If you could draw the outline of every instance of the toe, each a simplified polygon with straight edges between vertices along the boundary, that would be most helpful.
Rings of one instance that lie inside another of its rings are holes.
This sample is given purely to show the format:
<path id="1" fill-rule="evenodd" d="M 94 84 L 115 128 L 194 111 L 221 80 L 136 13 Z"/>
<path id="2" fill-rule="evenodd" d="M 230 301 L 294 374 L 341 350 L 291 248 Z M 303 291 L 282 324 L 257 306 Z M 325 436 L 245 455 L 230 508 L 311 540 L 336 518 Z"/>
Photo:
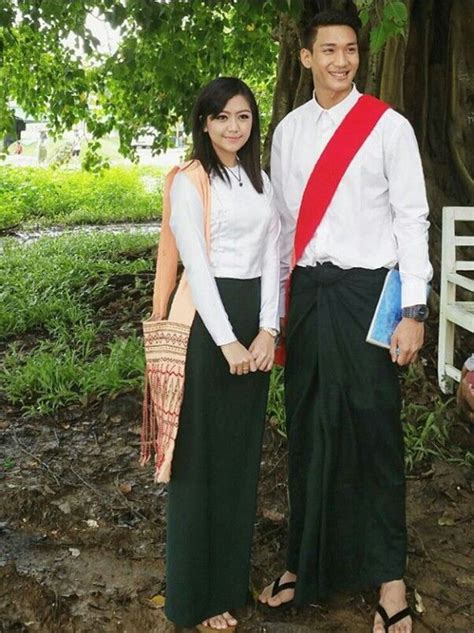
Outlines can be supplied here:
<path id="1" fill-rule="evenodd" d="M 227 612 L 223 614 L 223 616 L 228 626 L 234 627 L 237 626 L 238 622 L 229 612 Z"/>
<path id="2" fill-rule="evenodd" d="M 270 585 L 266 586 L 259 596 L 259 601 L 264 604 L 268 602 L 271 597 L 272 587 L 273 589 L 273 583 Z"/>
<path id="3" fill-rule="evenodd" d="M 376 614 L 374 621 L 374 625 L 372 631 L 372 633 L 385 633 L 385 628 L 382 620 L 378 614 Z"/>

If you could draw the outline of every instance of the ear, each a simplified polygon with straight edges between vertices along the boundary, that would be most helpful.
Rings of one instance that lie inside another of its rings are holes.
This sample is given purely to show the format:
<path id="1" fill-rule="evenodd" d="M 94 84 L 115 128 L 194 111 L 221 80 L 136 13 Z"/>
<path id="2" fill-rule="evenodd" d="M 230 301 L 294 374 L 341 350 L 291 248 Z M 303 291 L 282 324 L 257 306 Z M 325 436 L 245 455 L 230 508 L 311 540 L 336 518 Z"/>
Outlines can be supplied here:
<path id="1" fill-rule="evenodd" d="M 305 68 L 310 69 L 312 66 L 312 52 L 306 48 L 302 48 L 300 51 L 300 59 L 302 64 Z"/>

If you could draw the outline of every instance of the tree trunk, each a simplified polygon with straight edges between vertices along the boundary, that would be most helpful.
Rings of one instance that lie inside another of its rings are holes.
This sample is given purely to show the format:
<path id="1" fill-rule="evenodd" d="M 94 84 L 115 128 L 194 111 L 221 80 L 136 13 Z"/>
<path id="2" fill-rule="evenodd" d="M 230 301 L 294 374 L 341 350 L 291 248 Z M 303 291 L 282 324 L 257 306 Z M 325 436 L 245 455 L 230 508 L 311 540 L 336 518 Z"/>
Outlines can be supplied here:
<path id="1" fill-rule="evenodd" d="M 441 211 L 444 205 L 474 205 L 474 46 L 474 3 L 463 0 L 405 0 L 409 13 L 406 39 L 399 37 L 388 42 L 383 52 L 373 55 L 368 50 L 368 27 L 361 32 L 361 65 L 357 79 L 358 88 L 362 91 L 378 96 L 407 117 L 413 125 L 419 142 L 425 171 L 432 226 L 430 237 L 431 256 L 435 270 L 434 289 L 439 290 Z M 311 97 L 312 84 L 310 75 L 301 66 L 298 60 L 299 45 L 296 24 L 287 17 L 281 21 L 279 71 L 275 89 L 273 118 L 265 145 L 264 162 L 268 167 L 271 136 L 276 125 L 287 113 Z M 318 10 L 327 7 L 355 10 L 352 0 L 330 0 L 319 2 L 305 0 L 304 19 Z"/>

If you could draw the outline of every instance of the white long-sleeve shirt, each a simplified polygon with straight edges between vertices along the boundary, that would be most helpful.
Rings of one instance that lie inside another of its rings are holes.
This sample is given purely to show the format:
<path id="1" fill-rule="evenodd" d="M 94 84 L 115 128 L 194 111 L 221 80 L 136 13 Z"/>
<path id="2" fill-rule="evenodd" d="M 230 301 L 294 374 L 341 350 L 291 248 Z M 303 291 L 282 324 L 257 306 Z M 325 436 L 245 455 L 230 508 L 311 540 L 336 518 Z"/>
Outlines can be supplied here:
<path id="1" fill-rule="evenodd" d="M 230 185 L 215 175 L 211 176 L 210 237 L 211 250 L 208 254 L 205 238 L 202 201 L 195 187 L 184 173 L 178 173 L 174 178 L 170 193 L 171 201 L 171 213 L 170 224 L 187 276 L 195 307 L 216 345 L 224 345 L 237 340 L 219 294 L 215 279 L 220 277 L 243 279 L 261 278 L 261 305 L 259 318 L 260 326 L 279 329 L 278 306 L 279 284 L 279 245 L 280 223 L 278 214 L 271 204 L 272 190 L 268 177 L 264 174 L 264 192 L 259 195 L 242 167 L 241 171 L 242 187 L 230 174 Z"/>
<path id="2" fill-rule="evenodd" d="M 313 266 L 320 262 L 329 261 L 344 269 L 355 267 L 374 269 L 383 267 L 392 268 L 398 263 L 402 282 L 402 306 L 408 306 L 426 303 L 427 285 L 433 274 L 428 255 L 428 206 L 419 150 L 414 132 L 409 121 L 390 108 L 382 116 L 348 167 L 318 228 L 296 265 Z M 334 132 L 361 95 L 355 87 L 341 103 L 328 110 L 323 109 L 314 98 L 288 114 L 279 124 L 274 132 L 271 159 L 271 174 L 275 204 L 279 212 L 282 224 L 280 246 L 281 267 L 280 276 L 280 314 L 285 315 L 284 286 L 289 273 L 297 218 L 303 193 L 315 164 Z"/>

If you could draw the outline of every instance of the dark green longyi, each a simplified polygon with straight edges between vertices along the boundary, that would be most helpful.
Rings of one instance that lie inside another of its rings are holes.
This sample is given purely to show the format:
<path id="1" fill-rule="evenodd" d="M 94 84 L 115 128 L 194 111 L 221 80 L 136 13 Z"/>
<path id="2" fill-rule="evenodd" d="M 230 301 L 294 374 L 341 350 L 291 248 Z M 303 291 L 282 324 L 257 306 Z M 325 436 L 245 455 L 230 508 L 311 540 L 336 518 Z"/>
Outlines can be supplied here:
<path id="1" fill-rule="evenodd" d="M 191 331 L 186 368 L 185 392 L 168 496 L 166 616 L 178 626 L 190 627 L 209 617 L 244 606 L 248 596 L 251 548 L 256 509 L 256 497 L 269 378 L 269 373 L 257 372 L 242 376 L 231 375 L 221 350 L 213 342 L 200 317 L 196 315 Z M 241 343 L 248 347 L 259 330 L 260 280 L 216 279 L 218 288 L 235 333 Z"/>
<path id="2" fill-rule="evenodd" d="M 371 270 L 356 268 L 344 271 L 329 263 L 310 268 L 296 267 L 292 280 L 287 342 L 286 389 L 286 409 L 290 455 L 289 460 L 290 531 L 287 568 L 298 574 L 295 599 L 298 604 L 326 598 L 333 591 L 372 588 L 383 582 L 404 577 L 406 557 L 405 488 L 403 439 L 400 418 L 400 393 L 396 369 L 387 350 L 366 343 L 365 339 L 387 270 L 383 269 Z"/>

